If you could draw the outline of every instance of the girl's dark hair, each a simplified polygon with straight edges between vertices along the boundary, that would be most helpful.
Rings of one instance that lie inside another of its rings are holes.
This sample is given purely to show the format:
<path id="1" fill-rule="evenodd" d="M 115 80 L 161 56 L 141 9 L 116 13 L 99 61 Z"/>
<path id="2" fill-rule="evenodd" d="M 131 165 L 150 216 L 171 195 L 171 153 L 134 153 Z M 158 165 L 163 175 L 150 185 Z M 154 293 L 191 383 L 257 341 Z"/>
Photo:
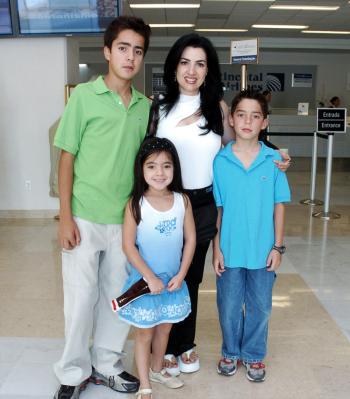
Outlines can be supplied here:
<path id="1" fill-rule="evenodd" d="M 104 34 L 104 46 L 111 49 L 113 41 L 115 40 L 121 31 L 126 30 L 133 30 L 144 38 L 144 55 L 147 52 L 149 45 L 151 30 L 150 26 L 146 24 L 141 18 L 130 16 L 119 16 L 112 21 L 107 28 Z"/>
<path id="2" fill-rule="evenodd" d="M 165 138 L 152 137 L 145 139 L 140 148 L 136 157 L 134 167 L 134 182 L 131 194 L 131 210 L 136 223 L 139 224 L 141 220 L 141 215 L 140 202 L 141 198 L 145 193 L 148 188 L 148 185 L 144 179 L 143 168 L 145 162 L 151 155 L 165 152 L 170 155 L 173 165 L 174 170 L 173 179 L 168 188 L 171 191 L 182 193 L 184 192 L 182 181 L 181 171 L 179 158 L 174 144 L 169 140 Z"/>
<path id="3" fill-rule="evenodd" d="M 266 98 L 262 93 L 253 90 L 247 89 L 248 90 L 243 90 L 238 93 L 234 98 L 231 105 L 231 113 L 232 115 L 235 111 L 238 105 L 242 100 L 247 99 L 256 100 L 260 105 L 261 109 L 264 119 L 266 119 L 268 115 L 268 103 Z"/>
<path id="4" fill-rule="evenodd" d="M 221 75 L 218 56 L 212 43 L 206 38 L 195 33 L 191 33 L 182 36 L 177 40 L 171 48 L 165 61 L 164 68 L 164 75 L 163 77 L 166 88 L 166 92 L 160 104 L 164 106 L 166 116 L 172 109 L 179 97 L 180 93 L 178 84 L 175 78 L 176 71 L 182 55 L 184 51 L 187 47 L 202 48 L 206 54 L 208 72 L 205 79 L 205 83 L 200 88 L 200 106 L 201 112 L 207 122 L 203 128 L 205 134 L 211 130 L 215 133 L 221 136 L 223 135 L 223 117 L 220 102 L 223 97 L 223 88 L 221 80 Z"/>

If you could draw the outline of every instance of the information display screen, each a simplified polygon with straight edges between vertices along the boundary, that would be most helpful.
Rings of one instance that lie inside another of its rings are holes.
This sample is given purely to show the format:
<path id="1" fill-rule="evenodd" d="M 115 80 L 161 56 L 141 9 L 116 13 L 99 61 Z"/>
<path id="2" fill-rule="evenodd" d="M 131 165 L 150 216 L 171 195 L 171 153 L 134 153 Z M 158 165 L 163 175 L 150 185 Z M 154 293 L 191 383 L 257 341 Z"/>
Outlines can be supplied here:
<path id="1" fill-rule="evenodd" d="M 118 0 L 17 0 L 17 4 L 19 24 L 19 33 L 22 35 L 47 35 L 52 34 L 61 35 L 94 33 L 99 33 L 103 32 L 111 21 L 119 15 Z"/>
<path id="2" fill-rule="evenodd" d="M 11 17 L 9 0 L 0 0 L 0 35 L 12 35 L 13 31 L 12 28 Z"/>

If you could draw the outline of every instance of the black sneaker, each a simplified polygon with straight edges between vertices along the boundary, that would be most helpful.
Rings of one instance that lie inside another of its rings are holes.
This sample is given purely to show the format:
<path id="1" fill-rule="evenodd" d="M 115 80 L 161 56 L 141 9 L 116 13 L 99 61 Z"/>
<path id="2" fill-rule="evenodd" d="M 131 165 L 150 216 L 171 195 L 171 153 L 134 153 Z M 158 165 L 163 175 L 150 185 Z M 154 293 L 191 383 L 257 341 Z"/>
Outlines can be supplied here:
<path id="1" fill-rule="evenodd" d="M 117 375 L 108 376 L 104 376 L 104 375 L 98 372 L 93 368 L 92 374 L 89 381 L 97 385 L 103 385 L 108 387 L 118 392 L 127 393 L 133 393 L 138 391 L 140 385 L 140 381 L 137 378 L 125 371 Z"/>
<path id="2" fill-rule="evenodd" d="M 81 391 L 85 390 L 89 380 L 86 380 L 78 386 L 61 385 L 56 392 L 54 396 L 54 399 L 78 399 Z"/>

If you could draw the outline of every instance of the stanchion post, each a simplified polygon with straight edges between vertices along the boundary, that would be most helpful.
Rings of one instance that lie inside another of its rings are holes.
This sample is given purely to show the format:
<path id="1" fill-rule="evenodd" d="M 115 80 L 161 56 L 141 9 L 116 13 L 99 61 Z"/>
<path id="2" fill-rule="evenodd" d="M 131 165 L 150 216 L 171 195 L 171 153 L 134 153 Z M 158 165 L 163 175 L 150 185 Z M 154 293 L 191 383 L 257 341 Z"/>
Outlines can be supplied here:
<path id="1" fill-rule="evenodd" d="M 241 67 L 241 90 L 246 90 L 247 88 L 247 66 L 246 64 L 242 64 Z"/>
<path id="2" fill-rule="evenodd" d="M 317 165 L 318 143 L 318 138 L 317 133 L 315 130 L 313 137 L 313 145 L 312 160 L 311 175 L 310 194 L 310 198 L 301 200 L 300 203 L 306 205 L 322 205 L 323 201 L 316 199 L 315 198 L 316 179 Z"/>
<path id="3" fill-rule="evenodd" d="M 324 211 L 325 213 L 329 213 L 330 192 L 331 186 L 332 161 L 333 157 L 333 142 L 334 134 L 329 134 L 328 137 L 327 159 L 326 171 L 325 182 L 325 192 Z"/>
<path id="4" fill-rule="evenodd" d="M 328 133 L 327 161 L 326 169 L 325 186 L 325 191 L 324 208 L 323 212 L 319 212 L 313 213 L 313 216 L 319 218 L 326 220 L 335 219 L 340 219 L 340 214 L 329 211 L 330 196 L 331 182 L 332 167 L 333 153 L 333 143 L 334 133 Z"/>

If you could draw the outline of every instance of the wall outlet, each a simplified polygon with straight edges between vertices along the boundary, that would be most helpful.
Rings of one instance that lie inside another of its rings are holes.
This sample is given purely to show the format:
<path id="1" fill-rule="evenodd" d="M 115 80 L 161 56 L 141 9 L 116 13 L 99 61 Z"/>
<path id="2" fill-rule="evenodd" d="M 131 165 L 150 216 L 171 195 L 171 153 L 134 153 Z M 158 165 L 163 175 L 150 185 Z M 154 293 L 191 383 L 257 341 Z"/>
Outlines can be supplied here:
<path id="1" fill-rule="evenodd" d="M 25 180 L 25 188 L 27 191 L 31 191 L 32 186 L 31 185 L 31 180 Z"/>

